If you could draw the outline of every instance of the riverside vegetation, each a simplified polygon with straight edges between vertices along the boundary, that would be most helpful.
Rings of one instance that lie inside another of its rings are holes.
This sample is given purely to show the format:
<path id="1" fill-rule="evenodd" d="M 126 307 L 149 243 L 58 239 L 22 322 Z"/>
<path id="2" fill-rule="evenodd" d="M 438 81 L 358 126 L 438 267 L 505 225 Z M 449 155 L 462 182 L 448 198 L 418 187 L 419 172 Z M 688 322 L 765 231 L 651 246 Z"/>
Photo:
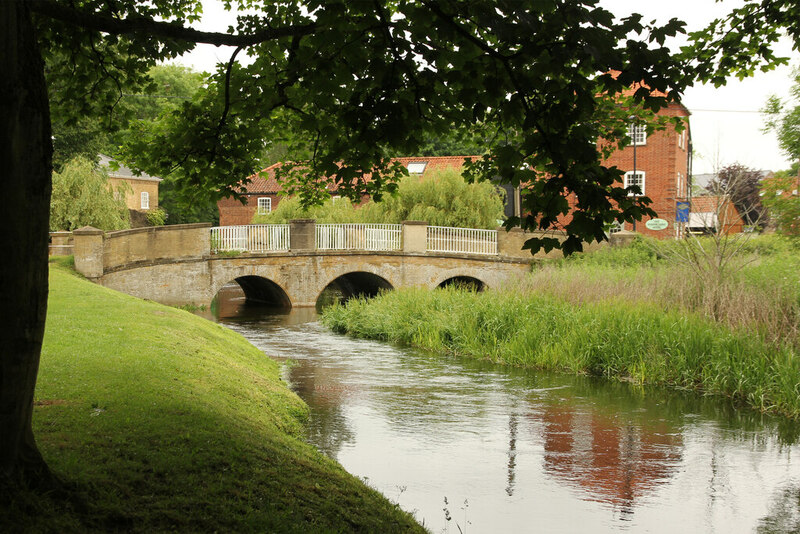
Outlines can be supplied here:
<path id="1" fill-rule="evenodd" d="M 48 318 L 36 395 L 33 427 L 43 455 L 62 484 L 62 489 L 42 496 L 40 492 L 19 492 L 0 508 L 0 530 L 9 532 L 162 531 L 221 532 L 242 531 L 267 532 L 400 532 L 423 531 L 413 518 L 302 440 L 307 406 L 280 381 L 279 366 L 238 334 L 184 311 L 130 297 L 84 281 L 62 261 L 51 266 Z"/>
<path id="2" fill-rule="evenodd" d="M 607 248 L 551 263 L 535 269 L 520 285 L 477 293 L 453 288 L 434 291 L 415 289 L 388 292 L 370 300 L 359 299 L 325 309 L 323 322 L 335 330 L 356 336 L 386 340 L 469 357 L 484 358 L 511 365 L 602 376 L 642 384 L 664 385 L 723 395 L 763 411 L 800 418 L 800 338 L 797 331 L 800 314 L 800 257 L 796 244 L 772 235 L 751 240 L 739 249 L 738 266 L 712 282 L 702 279 L 691 269 L 672 260 L 675 243 L 639 241 L 627 248 Z"/>

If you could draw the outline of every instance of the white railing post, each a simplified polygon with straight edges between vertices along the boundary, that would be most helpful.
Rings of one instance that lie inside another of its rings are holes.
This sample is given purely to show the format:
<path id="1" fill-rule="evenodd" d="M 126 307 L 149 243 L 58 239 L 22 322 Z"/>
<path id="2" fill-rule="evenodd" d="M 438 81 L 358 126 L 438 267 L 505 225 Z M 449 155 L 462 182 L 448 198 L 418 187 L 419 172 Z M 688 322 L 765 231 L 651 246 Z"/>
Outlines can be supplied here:
<path id="1" fill-rule="evenodd" d="M 402 232 L 401 225 L 393 224 L 316 224 L 316 248 L 322 250 L 356 250 L 379 251 L 392 251 L 401 249 Z"/>
<path id="2" fill-rule="evenodd" d="M 483 255 L 497 255 L 498 251 L 497 244 L 497 230 L 490 230 L 433 226 L 427 226 L 427 252 L 478 254 Z"/>
<path id="3" fill-rule="evenodd" d="M 211 228 L 211 252 L 277 252 L 289 250 L 289 224 L 275 224 L 273 225 L 250 225 L 217 227 Z"/>
<path id="4" fill-rule="evenodd" d="M 491 255 L 498 255 L 498 236 L 496 230 L 427 226 L 422 223 L 407 221 L 403 224 L 314 224 L 314 221 L 297 220 L 284 225 L 262 225 L 228 226 L 211 228 L 211 248 L 213 252 L 237 251 L 242 252 L 275 252 L 293 250 L 326 250 L 409 251 L 434 252 Z M 418 246 L 410 242 L 415 229 L 419 229 Z"/>

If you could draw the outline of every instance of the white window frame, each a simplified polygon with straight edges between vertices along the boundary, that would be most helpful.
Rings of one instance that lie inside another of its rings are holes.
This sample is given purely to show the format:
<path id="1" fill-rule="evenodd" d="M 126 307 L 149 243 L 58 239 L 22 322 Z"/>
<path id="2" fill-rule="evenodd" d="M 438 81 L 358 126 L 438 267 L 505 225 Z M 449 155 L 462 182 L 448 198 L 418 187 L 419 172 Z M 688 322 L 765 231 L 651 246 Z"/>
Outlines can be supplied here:
<path id="1" fill-rule="evenodd" d="M 644 196 L 646 193 L 645 186 L 646 182 L 646 178 L 645 171 L 636 169 L 635 174 L 641 178 L 640 184 L 631 183 L 631 179 L 634 175 L 634 171 L 629 171 L 625 173 L 624 180 L 624 186 L 626 189 L 634 185 L 639 185 L 642 193 L 635 193 L 632 191 L 628 191 L 628 196 Z"/>
<path id="2" fill-rule="evenodd" d="M 265 215 L 271 212 L 272 207 L 271 204 L 271 197 L 257 197 L 257 211 L 258 215 Z"/>
<path id="3" fill-rule="evenodd" d="M 677 192 L 676 196 L 678 197 L 682 197 L 684 192 L 684 178 L 681 172 L 679 170 L 677 173 Z"/>
<path id="4" fill-rule="evenodd" d="M 631 140 L 631 145 L 642 146 L 647 144 L 647 132 L 646 125 L 640 124 L 632 124 L 628 126 L 628 136 Z"/>
<path id="5" fill-rule="evenodd" d="M 683 131 L 678 134 L 678 147 L 682 149 L 685 149 L 686 145 L 686 130 L 684 129 Z"/>
<path id="6" fill-rule="evenodd" d="M 143 191 L 142 191 L 140 195 L 140 209 L 145 210 L 149 210 L 150 206 L 149 197 L 149 192 Z"/>

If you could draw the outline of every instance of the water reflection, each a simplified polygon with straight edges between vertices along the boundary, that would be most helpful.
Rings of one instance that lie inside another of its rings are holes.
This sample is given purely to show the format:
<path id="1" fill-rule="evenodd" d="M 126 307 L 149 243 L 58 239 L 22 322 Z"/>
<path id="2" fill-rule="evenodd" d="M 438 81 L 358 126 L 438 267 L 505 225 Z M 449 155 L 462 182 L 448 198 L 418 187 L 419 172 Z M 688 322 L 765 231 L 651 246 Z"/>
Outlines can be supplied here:
<path id="1" fill-rule="evenodd" d="M 455 532 L 469 525 L 468 532 L 616 532 L 621 530 L 659 532 L 788 532 L 800 525 L 800 470 L 796 464 L 798 424 L 735 408 L 729 402 L 690 394 L 581 377 L 535 373 L 478 361 L 460 360 L 334 335 L 314 321 L 314 311 L 296 309 L 289 314 L 265 316 L 254 307 L 216 307 L 229 315 L 221 320 L 273 356 L 286 361 L 285 378 L 311 408 L 308 441 L 423 520 L 433 532 Z M 444 519 L 442 504 L 446 496 L 451 504 L 451 522 Z"/>
<path id="2" fill-rule="evenodd" d="M 584 498 L 597 500 L 618 507 L 624 517 L 633 512 L 636 500 L 668 480 L 681 461 L 682 438 L 665 420 L 652 424 L 641 418 L 634 420 L 606 414 L 575 399 L 569 401 L 550 404 L 541 407 L 532 417 L 541 421 L 544 446 L 545 472 L 557 479 L 580 489 Z"/>

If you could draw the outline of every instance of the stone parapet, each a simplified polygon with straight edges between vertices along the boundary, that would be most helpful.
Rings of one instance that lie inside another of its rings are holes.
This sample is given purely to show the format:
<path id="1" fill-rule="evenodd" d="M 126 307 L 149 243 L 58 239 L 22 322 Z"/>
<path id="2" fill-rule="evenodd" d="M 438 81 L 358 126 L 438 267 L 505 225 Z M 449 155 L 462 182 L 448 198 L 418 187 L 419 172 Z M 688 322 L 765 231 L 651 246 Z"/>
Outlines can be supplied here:
<path id="1" fill-rule="evenodd" d="M 104 270 L 110 270 L 123 265 L 141 262 L 146 263 L 169 259 L 203 257 L 210 254 L 210 223 L 198 223 L 177 225 L 137 228 L 106 233 L 103 257 L 103 264 Z"/>
<path id="2" fill-rule="evenodd" d="M 639 235 L 638 233 L 624 230 L 617 232 L 610 235 L 609 240 L 610 245 L 615 247 L 622 246 L 627 246 L 631 244 L 635 238 Z"/>
<path id="3" fill-rule="evenodd" d="M 88 226 L 73 231 L 74 247 L 75 267 L 77 271 L 86 277 L 92 280 L 96 280 L 103 276 L 104 238 L 104 231 Z"/>
<path id="4" fill-rule="evenodd" d="M 290 243 L 289 247 L 292 252 L 308 251 L 312 251 L 316 249 L 316 221 L 313 219 L 297 219 L 289 221 L 289 229 Z"/>
<path id="5" fill-rule="evenodd" d="M 73 241 L 72 232 L 64 231 L 60 231 L 56 232 L 50 232 L 49 251 L 49 255 L 54 256 L 61 256 L 72 255 L 74 252 L 74 243 Z"/>
<path id="6" fill-rule="evenodd" d="M 402 221 L 402 251 L 408 253 L 425 253 L 427 250 L 427 232 L 428 224 L 424 221 L 410 221 Z"/>

